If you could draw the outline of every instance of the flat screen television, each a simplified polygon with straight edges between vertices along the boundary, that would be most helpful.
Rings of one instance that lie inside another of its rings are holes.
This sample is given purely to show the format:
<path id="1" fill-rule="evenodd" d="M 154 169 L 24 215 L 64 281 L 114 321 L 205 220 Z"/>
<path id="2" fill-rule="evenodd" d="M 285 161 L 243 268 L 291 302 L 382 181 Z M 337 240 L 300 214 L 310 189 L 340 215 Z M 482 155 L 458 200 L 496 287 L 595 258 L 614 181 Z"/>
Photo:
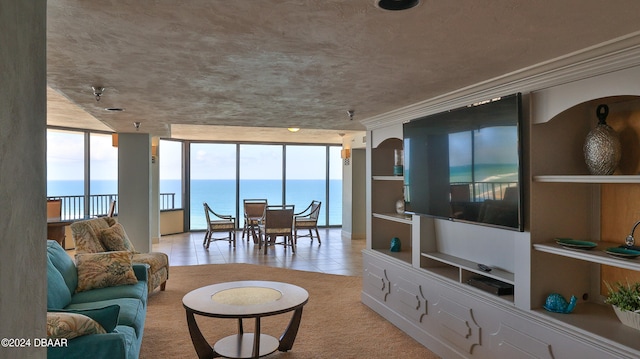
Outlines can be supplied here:
<path id="1" fill-rule="evenodd" d="M 519 231 L 524 229 L 521 186 L 522 160 L 521 151 L 522 101 L 519 93 L 416 119 L 403 124 L 404 160 L 405 210 L 410 213 Z"/>

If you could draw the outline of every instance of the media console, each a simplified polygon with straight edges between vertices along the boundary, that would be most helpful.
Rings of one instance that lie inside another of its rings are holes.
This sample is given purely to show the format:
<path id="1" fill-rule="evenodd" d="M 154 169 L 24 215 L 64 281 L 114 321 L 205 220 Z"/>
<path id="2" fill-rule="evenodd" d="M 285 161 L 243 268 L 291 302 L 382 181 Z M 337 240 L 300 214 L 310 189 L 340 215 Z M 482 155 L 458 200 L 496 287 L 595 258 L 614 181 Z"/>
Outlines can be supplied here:
<path id="1" fill-rule="evenodd" d="M 633 38 L 635 46 L 629 46 L 629 40 L 604 44 L 585 62 L 586 54 L 579 54 L 572 66 L 566 66 L 567 59 L 558 60 L 558 68 L 551 71 L 548 64 L 515 77 L 496 79 L 431 102 L 425 102 L 362 122 L 367 128 L 367 247 L 363 252 L 364 267 L 362 302 L 443 358 L 571 358 L 640 358 L 639 332 L 620 323 L 610 306 L 603 303 L 604 295 L 602 281 L 626 277 L 640 282 L 640 259 L 619 259 L 604 253 L 600 247 L 621 245 L 640 212 L 640 156 L 628 154 L 640 153 L 638 142 L 627 142 L 627 155 L 621 166 L 623 173 L 607 176 L 591 176 L 587 172 L 582 153 L 582 144 L 586 135 L 596 124 L 595 109 L 602 102 L 610 106 L 608 124 L 632 138 L 640 138 L 640 35 Z M 402 123 L 415 118 L 514 92 L 522 92 L 524 125 L 522 129 L 524 232 L 487 227 L 418 215 L 404 215 L 395 213 L 395 202 L 403 196 L 404 177 L 393 175 L 393 152 L 403 148 Z M 572 314 L 551 313 L 543 309 L 546 296 L 555 292 L 567 297 L 575 295 L 580 299 Z M 554 237 L 568 237 L 599 242 L 598 250 L 586 251 L 566 249 L 555 244 Z M 392 236 L 402 239 L 402 252 L 389 252 L 389 243 Z M 477 264 L 489 265 L 490 271 L 481 270 Z"/>

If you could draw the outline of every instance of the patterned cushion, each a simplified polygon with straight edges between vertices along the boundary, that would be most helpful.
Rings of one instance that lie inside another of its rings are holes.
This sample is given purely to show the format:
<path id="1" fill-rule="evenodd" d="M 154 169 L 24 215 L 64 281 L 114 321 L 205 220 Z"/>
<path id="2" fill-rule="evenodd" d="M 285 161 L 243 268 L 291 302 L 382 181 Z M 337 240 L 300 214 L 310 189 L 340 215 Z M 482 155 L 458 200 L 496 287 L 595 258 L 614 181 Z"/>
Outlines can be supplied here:
<path id="1" fill-rule="evenodd" d="M 61 338 L 72 339 L 83 335 L 92 334 L 102 334 L 106 333 L 105 329 L 97 322 L 84 314 L 65 312 L 47 312 L 47 338 Z"/>
<path id="2" fill-rule="evenodd" d="M 288 233 L 292 232 L 292 229 L 290 228 L 266 228 L 265 231 L 265 233 L 269 234 L 278 233 Z"/>
<path id="3" fill-rule="evenodd" d="M 76 246 L 76 253 L 92 253 L 103 252 L 106 250 L 100 241 L 97 236 L 98 232 L 109 227 L 110 220 L 114 220 L 112 218 L 105 217 L 99 218 L 75 222 L 71 224 L 72 235 Z"/>
<path id="4" fill-rule="evenodd" d="M 211 221 L 210 224 L 210 228 L 215 230 L 226 229 L 235 229 L 235 222 L 231 221 L 223 220 L 219 220 L 221 221 Z"/>
<path id="5" fill-rule="evenodd" d="M 132 263 L 132 253 L 125 251 L 113 251 L 111 252 L 76 254 L 76 263 L 78 271 L 78 285 L 76 292 L 84 291 L 97 288 L 101 288 L 120 285 L 133 284 L 137 283 L 137 279 L 133 270 Z"/>
<path id="6" fill-rule="evenodd" d="M 103 307 L 86 309 L 48 309 L 48 314 L 57 313 L 65 313 L 80 314 L 89 317 L 95 321 L 108 333 L 112 332 L 118 324 L 118 320 L 120 309 L 120 305 L 114 304 Z"/>
<path id="7" fill-rule="evenodd" d="M 106 229 L 102 229 L 98 231 L 98 236 L 102 244 L 107 251 L 126 251 L 135 252 L 135 248 L 129 239 L 123 227 L 120 223 L 117 223 Z"/>
<path id="8" fill-rule="evenodd" d="M 315 227 L 317 222 L 316 220 L 310 219 L 296 219 L 295 222 L 295 226 L 298 227 Z"/>
<path id="9" fill-rule="evenodd" d="M 161 267 L 168 267 L 168 257 L 165 253 L 159 252 L 152 252 L 148 253 L 137 253 L 133 255 L 132 260 L 133 263 L 142 263 L 150 265 L 150 273 L 154 273 L 158 271 Z"/>

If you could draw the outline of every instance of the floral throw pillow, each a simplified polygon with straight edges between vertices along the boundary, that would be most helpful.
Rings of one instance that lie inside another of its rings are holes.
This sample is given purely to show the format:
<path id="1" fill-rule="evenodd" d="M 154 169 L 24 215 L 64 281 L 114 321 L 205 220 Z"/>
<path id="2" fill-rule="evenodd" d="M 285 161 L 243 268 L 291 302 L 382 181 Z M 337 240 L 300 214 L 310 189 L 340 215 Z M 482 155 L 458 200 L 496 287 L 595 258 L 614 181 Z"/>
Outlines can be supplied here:
<path id="1" fill-rule="evenodd" d="M 127 251 L 111 251 L 113 252 L 90 253 L 76 254 L 76 263 L 78 275 L 78 284 L 75 292 L 80 292 L 92 289 L 123 285 L 133 284 L 137 283 L 137 279 L 133 270 L 132 263 L 132 253 Z"/>
<path id="2" fill-rule="evenodd" d="M 97 322 L 86 315 L 76 313 L 64 312 L 47 312 L 47 338 L 61 338 L 72 339 L 83 335 L 94 334 L 102 334 L 106 333 L 105 329 Z"/>
<path id="3" fill-rule="evenodd" d="M 122 225 L 118 223 L 116 223 L 108 228 L 100 230 L 98 234 L 100 241 L 105 248 L 109 251 L 126 251 L 135 252 L 135 249 L 129 239 Z"/>

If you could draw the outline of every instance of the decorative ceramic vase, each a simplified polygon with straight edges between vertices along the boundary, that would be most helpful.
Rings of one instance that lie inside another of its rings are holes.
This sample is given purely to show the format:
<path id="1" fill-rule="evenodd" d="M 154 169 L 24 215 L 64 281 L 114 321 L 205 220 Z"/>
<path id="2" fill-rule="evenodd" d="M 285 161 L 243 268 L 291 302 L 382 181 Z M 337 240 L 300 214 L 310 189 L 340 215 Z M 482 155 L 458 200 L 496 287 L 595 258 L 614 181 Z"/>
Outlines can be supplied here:
<path id="1" fill-rule="evenodd" d="M 621 322 L 623 324 L 630 327 L 640 330 L 640 313 L 629 311 L 623 310 L 616 306 L 613 306 L 615 313 Z"/>
<path id="2" fill-rule="evenodd" d="M 399 149 L 395 149 L 394 152 L 394 161 L 393 174 L 396 176 L 402 176 L 403 174 L 403 150 Z"/>
<path id="3" fill-rule="evenodd" d="M 584 151 L 585 161 L 589 170 L 592 175 L 609 175 L 613 174 L 618 165 L 621 155 L 621 146 L 619 136 L 610 126 L 606 124 L 606 120 L 609 110 L 607 105 L 602 104 L 597 107 L 596 113 L 599 120 L 598 125 L 594 129 L 590 131 L 585 140 L 584 147 Z"/>
<path id="4" fill-rule="evenodd" d="M 391 252 L 400 252 L 401 250 L 401 242 L 399 238 L 395 237 L 394 236 L 391 240 L 391 244 L 390 249 Z"/>
<path id="5" fill-rule="evenodd" d="M 396 206 L 395 204 L 396 210 L 396 212 L 399 214 L 405 214 L 405 202 L 403 198 L 396 200 Z"/>

